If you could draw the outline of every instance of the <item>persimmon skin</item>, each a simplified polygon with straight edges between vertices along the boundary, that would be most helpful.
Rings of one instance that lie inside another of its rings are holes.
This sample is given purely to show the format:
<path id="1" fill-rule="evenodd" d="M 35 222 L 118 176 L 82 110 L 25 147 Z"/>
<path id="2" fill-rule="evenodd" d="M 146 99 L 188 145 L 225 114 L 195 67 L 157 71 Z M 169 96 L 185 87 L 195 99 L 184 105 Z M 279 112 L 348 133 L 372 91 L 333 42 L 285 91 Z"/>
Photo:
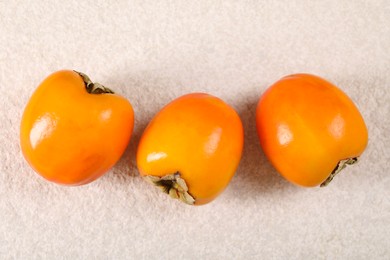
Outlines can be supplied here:
<path id="1" fill-rule="evenodd" d="M 156 176 L 161 177 L 178 172 L 185 181 L 191 194 L 195 199 L 195 205 L 201 205 L 210 202 L 222 192 L 231 180 L 240 162 L 243 147 L 244 133 L 241 121 L 235 110 L 218 98 L 204 93 L 191 93 L 178 98 L 167 105 L 154 117 L 145 130 L 140 140 L 137 152 L 137 163 L 141 176 Z"/>
<path id="2" fill-rule="evenodd" d="M 257 133 L 263 150 L 268 159 L 281 175 L 294 184 L 306 187 L 313 187 L 322 184 L 329 176 L 341 160 L 359 157 L 366 148 L 368 140 L 368 131 L 360 112 L 350 98 L 338 88 L 320 77 L 308 74 L 295 74 L 283 78 L 274 84 L 263 94 L 258 103 L 256 114 Z"/>
<path id="3" fill-rule="evenodd" d="M 37 173 L 49 181 L 65 185 L 81 185 L 89 183 L 103 175 L 118 161 L 125 150 L 132 134 L 134 119 L 134 114 L 131 104 L 124 98 L 115 94 L 91 94 L 87 92 L 85 83 L 78 72 L 63 69 L 52 74 L 41 83 L 31 97 L 24 111 L 21 122 L 20 135 L 20 143 L 22 152 L 26 160 Z"/>

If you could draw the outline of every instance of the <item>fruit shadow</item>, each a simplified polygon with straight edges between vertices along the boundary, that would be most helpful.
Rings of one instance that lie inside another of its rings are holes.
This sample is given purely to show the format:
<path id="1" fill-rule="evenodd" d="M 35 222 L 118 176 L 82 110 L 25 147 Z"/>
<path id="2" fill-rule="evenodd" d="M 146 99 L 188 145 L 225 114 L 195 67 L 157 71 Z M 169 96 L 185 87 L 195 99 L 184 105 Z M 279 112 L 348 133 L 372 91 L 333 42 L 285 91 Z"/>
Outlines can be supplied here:
<path id="1" fill-rule="evenodd" d="M 244 128 L 244 132 L 245 136 L 244 141 L 244 148 L 240 164 L 237 171 L 228 188 L 226 197 L 232 196 L 243 200 L 260 196 L 266 196 L 275 193 L 284 193 L 297 188 L 285 180 L 275 169 L 270 163 L 263 152 L 257 135 L 256 124 L 256 109 L 259 97 L 260 97 L 258 93 L 249 93 L 243 97 L 234 105 L 241 118 Z"/>
<path id="2" fill-rule="evenodd" d="M 113 177 L 120 182 L 124 182 L 128 181 L 128 178 L 139 177 L 139 174 L 136 163 L 136 153 L 139 142 L 143 132 L 154 115 L 166 104 L 181 94 L 177 93 L 168 90 L 173 89 L 175 84 L 171 79 L 156 78 L 152 73 L 142 73 L 135 75 L 128 74 L 122 75 L 117 75 L 113 77 L 105 80 L 110 83 L 110 87 L 121 91 L 116 92 L 129 100 L 132 105 L 134 112 L 134 127 L 130 141 L 124 153 L 119 161 L 112 169 Z"/>

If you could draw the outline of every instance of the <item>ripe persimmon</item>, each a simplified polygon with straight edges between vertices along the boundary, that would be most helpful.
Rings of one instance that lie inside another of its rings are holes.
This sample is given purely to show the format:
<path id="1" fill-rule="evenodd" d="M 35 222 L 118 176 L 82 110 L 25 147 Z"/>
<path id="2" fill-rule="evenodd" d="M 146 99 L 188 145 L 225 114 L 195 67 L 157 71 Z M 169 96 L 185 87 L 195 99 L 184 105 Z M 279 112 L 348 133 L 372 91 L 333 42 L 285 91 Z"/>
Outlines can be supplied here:
<path id="1" fill-rule="evenodd" d="M 171 197 L 179 199 L 188 204 L 202 205 L 209 202 L 224 190 L 233 176 L 241 159 L 244 136 L 243 128 L 240 118 L 234 109 L 218 98 L 207 94 L 199 93 L 191 93 L 178 98 L 167 105 L 154 117 L 145 130 L 141 138 L 137 152 L 137 164 L 141 175 L 150 182 L 158 186 Z"/>
<path id="2" fill-rule="evenodd" d="M 21 121 L 20 138 L 21 149 L 25 158 L 35 171 L 48 180 L 65 185 L 79 185 L 88 183 L 103 175 L 118 161 L 128 144 L 132 133 L 134 121 L 134 113 L 131 105 L 126 99 L 97 83 L 92 83 L 85 74 L 68 70 L 62 70 L 54 73 L 45 79 L 38 87 L 30 99 L 26 107 Z"/>
<path id="3" fill-rule="evenodd" d="M 363 153 L 368 141 L 368 132 L 364 121 L 359 111 L 350 98 L 338 88 L 322 78 L 307 74 L 297 74 L 284 77 L 273 85 L 263 94 L 258 103 L 256 115 L 257 130 L 262 148 L 266 156 L 281 175 L 293 183 L 303 186 L 310 187 L 319 185 L 324 186 L 330 182 L 336 174 L 348 165 L 356 162 L 358 157 Z"/>

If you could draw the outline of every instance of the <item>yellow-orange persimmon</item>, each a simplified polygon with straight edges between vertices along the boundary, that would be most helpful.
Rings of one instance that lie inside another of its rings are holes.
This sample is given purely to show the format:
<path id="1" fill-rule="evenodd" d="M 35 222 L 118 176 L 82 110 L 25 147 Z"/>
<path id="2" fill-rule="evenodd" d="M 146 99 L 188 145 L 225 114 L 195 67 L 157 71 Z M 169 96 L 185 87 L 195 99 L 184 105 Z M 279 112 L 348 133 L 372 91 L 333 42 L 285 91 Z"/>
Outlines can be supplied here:
<path id="1" fill-rule="evenodd" d="M 110 169 L 119 159 L 123 153 L 130 139 L 133 128 L 134 116 L 131 104 L 124 98 L 115 94 L 110 90 L 97 83 L 92 83 L 86 75 L 74 71 L 64 70 L 54 73 L 45 79 L 38 87 L 30 99 L 26 107 L 21 121 L 20 138 L 21 149 L 25 158 L 35 171 L 48 180 L 65 185 L 79 185 L 88 183 L 98 178 Z"/>
<path id="2" fill-rule="evenodd" d="M 288 180 L 301 186 L 310 187 L 319 185 L 323 186 L 329 183 L 335 175 L 347 165 L 355 163 L 357 159 L 364 151 L 368 141 L 368 132 L 364 121 L 357 108 L 348 96 L 335 86 L 320 77 L 307 74 L 297 74 L 284 77 L 269 88 L 259 100 L 256 117 L 258 134 L 264 153 L 276 169 Z"/>
<path id="3" fill-rule="evenodd" d="M 158 186 L 172 197 L 189 204 L 201 205 L 209 202 L 222 192 L 228 184 L 237 169 L 242 154 L 243 144 L 243 129 L 241 121 L 235 110 L 220 99 L 210 95 L 201 93 L 193 93 L 181 97 L 171 102 L 158 113 L 149 124 L 142 135 L 137 152 L 137 163 L 140 173 L 150 182 Z"/>

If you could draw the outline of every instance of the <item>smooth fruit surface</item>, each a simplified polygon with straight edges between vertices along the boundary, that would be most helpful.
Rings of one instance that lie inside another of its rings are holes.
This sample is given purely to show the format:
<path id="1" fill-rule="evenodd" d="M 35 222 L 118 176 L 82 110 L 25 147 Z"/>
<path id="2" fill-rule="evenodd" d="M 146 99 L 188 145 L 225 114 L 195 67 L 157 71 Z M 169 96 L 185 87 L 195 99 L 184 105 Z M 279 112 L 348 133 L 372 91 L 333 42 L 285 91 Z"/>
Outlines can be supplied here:
<path id="1" fill-rule="evenodd" d="M 151 182 L 158 186 L 172 197 L 177 198 L 188 204 L 204 204 L 212 200 L 225 189 L 237 169 L 242 154 L 244 135 L 241 121 L 236 111 L 220 99 L 210 95 L 201 93 L 192 93 L 181 97 L 173 101 L 166 106 L 154 117 L 145 130 L 140 141 L 137 152 L 137 164 L 141 175 Z"/>
<path id="2" fill-rule="evenodd" d="M 257 131 L 263 151 L 273 165 L 287 180 L 302 186 L 310 187 L 328 183 L 333 177 L 337 173 L 348 164 L 353 164 L 364 151 L 368 141 L 368 134 L 366 125 L 359 111 L 350 98 L 334 85 L 319 77 L 307 74 L 297 74 L 284 77 L 269 88 L 261 97 L 258 104 L 256 114 Z"/>
<path id="3" fill-rule="evenodd" d="M 20 138 L 21 149 L 25 158 L 35 171 L 48 180 L 61 184 L 70 185 L 79 185 L 88 183 L 98 178 L 110 169 L 120 158 L 128 144 L 133 129 L 134 117 L 132 106 L 127 100 L 100 85 L 91 83 L 84 74 L 68 70 L 62 70 L 54 73 L 45 79 L 38 87 L 30 99 L 26 107 L 21 121 Z"/>

